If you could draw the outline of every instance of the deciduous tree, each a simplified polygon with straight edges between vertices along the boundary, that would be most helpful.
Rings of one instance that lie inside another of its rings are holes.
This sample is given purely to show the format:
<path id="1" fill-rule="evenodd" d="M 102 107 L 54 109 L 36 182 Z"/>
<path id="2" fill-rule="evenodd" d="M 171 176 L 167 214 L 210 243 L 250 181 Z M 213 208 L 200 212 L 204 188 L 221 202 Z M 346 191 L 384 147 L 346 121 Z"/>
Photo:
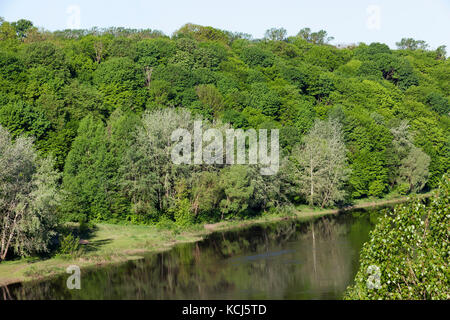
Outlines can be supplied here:
<path id="1" fill-rule="evenodd" d="M 15 253 L 21 256 L 48 251 L 51 238 L 56 234 L 55 230 L 58 222 L 55 210 L 59 202 L 58 182 L 59 176 L 53 169 L 54 165 L 52 159 L 39 159 L 30 138 L 18 137 L 13 141 L 11 135 L 0 125 L 0 261 L 5 260 L 12 247 Z"/>
<path id="2" fill-rule="evenodd" d="M 323 121 L 318 119 L 306 137 L 304 137 L 303 144 L 296 147 L 293 152 L 293 158 L 297 162 L 298 176 L 298 182 L 300 186 L 300 192 L 307 198 L 310 205 L 330 206 L 344 199 L 345 193 L 344 188 L 344 184 L 348 178 L 349 170 L 346 157 L 346 150 L 342 136 L 340 124 L 334 120 Z"/>

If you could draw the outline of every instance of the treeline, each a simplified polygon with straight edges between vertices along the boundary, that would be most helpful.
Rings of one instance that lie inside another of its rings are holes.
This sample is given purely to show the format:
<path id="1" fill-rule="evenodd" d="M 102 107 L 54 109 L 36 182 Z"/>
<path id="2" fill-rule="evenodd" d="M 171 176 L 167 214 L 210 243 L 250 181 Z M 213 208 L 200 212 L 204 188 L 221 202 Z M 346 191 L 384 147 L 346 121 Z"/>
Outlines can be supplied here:
<path id="1" fill-rule="evenodd" d="M 190 24 L 183 26 L 170 37 L 156 31 L 119 28 L 49 32 L 37 30 L 27 19 L 11 23 L 2 20 L 0 26 L 0 125 L 9 132 L 9 138 L 2 140 L 4 150 L 17 149 L 20 141 L 33 136 L 37 163 L 50 157 L 61 197 L 54 210 L 62 220 L 152 223 L 176 221 L 179 225 L 253 215 L 288 203 L 327 206 L 349 204 L 355 199 L 371 196 L 380 197 L 390 192 L 406 194 L 436 187 L 439 180 L 449 167 L 449 64 L 444 47 L 428 51 L 423 41 L 404 38 L 399 44 L 402 50 L 393 50 L 381 43 L 361 44 L 338 48 L 329 44 L 330 38 L 324 30 L 313 32 L 307 28 L 288 38 L 284 29 L 269 29 L 264 39 L 252 39 L 250 35 Z M 208 121 L 210 126 L 221 128 L 228 123 L 235 128 L 280 129 L 281 165 L 278 175 L 261 176 L 256 166 L 177 166 L 171 163 L 167 135 L 179 127 L 189 127 L 198 116 Z M 6 205 L 7 201 L 16 201 L 15 195 L 5 196 L 11 180 L 29 167 L 18 165 L 15 173 L 2 176 L 0 183 L 1 215 L 12 217 L 18 212 L 17 206 Z M 10 166 L 9 154 L 0 148 L 0 161 L 2 168 Z M 27 182 L 40 181 L 49 189 L 52 185 L 37 179 L 37 173 L 30 169 Z M 27 188 L 23 198 L 31 197 L 33 188 Z"/>

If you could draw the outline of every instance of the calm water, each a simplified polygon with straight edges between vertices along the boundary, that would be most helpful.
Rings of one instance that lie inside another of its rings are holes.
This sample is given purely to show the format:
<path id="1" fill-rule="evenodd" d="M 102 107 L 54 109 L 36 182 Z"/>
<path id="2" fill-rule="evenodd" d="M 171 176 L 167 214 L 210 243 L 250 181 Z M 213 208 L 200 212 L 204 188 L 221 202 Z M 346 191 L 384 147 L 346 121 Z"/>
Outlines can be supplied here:
<path id="1" fill-rule="evenodd" d="M 5 296 L 14 299 L 341 299 L 347 286 L 351 284 L 358 268 L 359 252 L 376 222 L 380 210 L 359 210 L 332 217 L 321 218 L 311 222 L 287 221 L 256 226 L 236 231 L 215 233 L 198 243 L 180 245 L 169 251 L 163 253 L 150 255 L 141 260 L 133 261 L 110 267 L 102 267 L 81 273 L 81 290 L 70 290 L 65 287 L 68 274 L 51 280 L 33 283 L 18 284 L 0 288 L 0 299 Z"/>

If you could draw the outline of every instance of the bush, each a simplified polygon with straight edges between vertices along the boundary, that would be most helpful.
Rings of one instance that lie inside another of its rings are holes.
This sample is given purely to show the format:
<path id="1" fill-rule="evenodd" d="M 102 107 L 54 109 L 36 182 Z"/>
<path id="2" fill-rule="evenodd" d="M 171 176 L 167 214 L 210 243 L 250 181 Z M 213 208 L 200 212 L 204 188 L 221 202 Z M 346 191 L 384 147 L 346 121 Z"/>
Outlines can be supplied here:
<path id="1" fill-rule="evenodd" d="M 74 234 L 70 233 L 68 235 L 62 236 L 58 253 L 62 255 L 73 255 L 79 252 L 80 246 L 79 241 L 81 240 L 77 237 L 73 236 L 73 235 Z"/>
<path id="2" fill-rule="evenodd" d="M 399 194 L 404 195 L 408 194 L 408 193 L 410 189 L 410 187 L 408 183 L 401 183 L 398 187 L 398 192 Z"/>
<path id="3" fill-rule="evenodd" d="M 355 285 L 348 288 L 345 299 L 450 299 L 448 263 L 449 259 L 450 219 L 449 203 L 450 177 L 446 175 L 432 198 L 426 204 L 417 199 L 406 205 L 399 205 L 391 212 L 387 212 L 384 217 L 380 218 L 379 222 L 371 233 L 369 242 L 365 243 L 361 252 L 360 267 L 355 279 Z"/>
<path id="4" fill-rule="evenodd" d="M 191 208 L 190 203 L 188 199 L 182 199 L 177 202 L 176 206 L 173 210 L 173 213 L 175 220 L 176 225 L 183 228 L 187 227 L 193 224 L 194 223 L 192 214 L 191 213 Z"/>
<path id="5" fill-rule="evenodd" d="M 255 46 L 251 46 L 244 48 L 242 52 L 242 60 L 250 66 L 253 67 L 257 66 L 268 67 L 272 66 L 274 62 L 274 56 L 271 52 L 267 51 Z"/>
<path id="6" fill-rule="evenodd" d="M 176 229 L 177 226 L 176 225 L 174 221 L 170 219 L 167 215 L 162 215 L 159 219 L 158 223 L 156 224 L 157 228 L 162 229 L 171 230 Z"/>
<path id="7" fill-rule="evenodd" d="M 433 110 L 442 115 L 447 114 L 450 112 L 450 105 L 449 100 L 434 91 L 426 96 L 426 101 L 428 105 L 430 105 Z"/>

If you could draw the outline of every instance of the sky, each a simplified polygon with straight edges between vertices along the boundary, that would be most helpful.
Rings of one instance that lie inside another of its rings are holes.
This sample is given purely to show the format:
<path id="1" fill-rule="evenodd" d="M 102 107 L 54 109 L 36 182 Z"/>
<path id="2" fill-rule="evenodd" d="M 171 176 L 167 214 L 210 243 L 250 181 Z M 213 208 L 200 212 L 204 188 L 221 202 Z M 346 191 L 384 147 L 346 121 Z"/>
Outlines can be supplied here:
<path id="1" fill-rule="evenodd" d="M 341 44 L 383 42 L 394 48 L 396 42 L 405 37 L 411 37 L 417 40 L 425 40 L 432 49 L 444 44 L 450 50 L 450 0 L 342 0 L 338 1 L 326 0 L 211 0 L 83 0 L 0 0 L 0 16 L 9 21 L 15 21 L 22 18 L 30 20 L 37 26 L 51 31 L 72 28 L 110 27 L 147 28 L 160 30 L 169 35 L 186 23 L 192 23 L 211 26 L 225 30 L 249 33 L 255 38 L 263 37 L 265 30 L 274 27 L 282 27 L 286 29 L 289 36 L 297 34 L 300 29 L 308 27 L 315 31 L 323 29 L 336 39 L 331 44 Z"/>

